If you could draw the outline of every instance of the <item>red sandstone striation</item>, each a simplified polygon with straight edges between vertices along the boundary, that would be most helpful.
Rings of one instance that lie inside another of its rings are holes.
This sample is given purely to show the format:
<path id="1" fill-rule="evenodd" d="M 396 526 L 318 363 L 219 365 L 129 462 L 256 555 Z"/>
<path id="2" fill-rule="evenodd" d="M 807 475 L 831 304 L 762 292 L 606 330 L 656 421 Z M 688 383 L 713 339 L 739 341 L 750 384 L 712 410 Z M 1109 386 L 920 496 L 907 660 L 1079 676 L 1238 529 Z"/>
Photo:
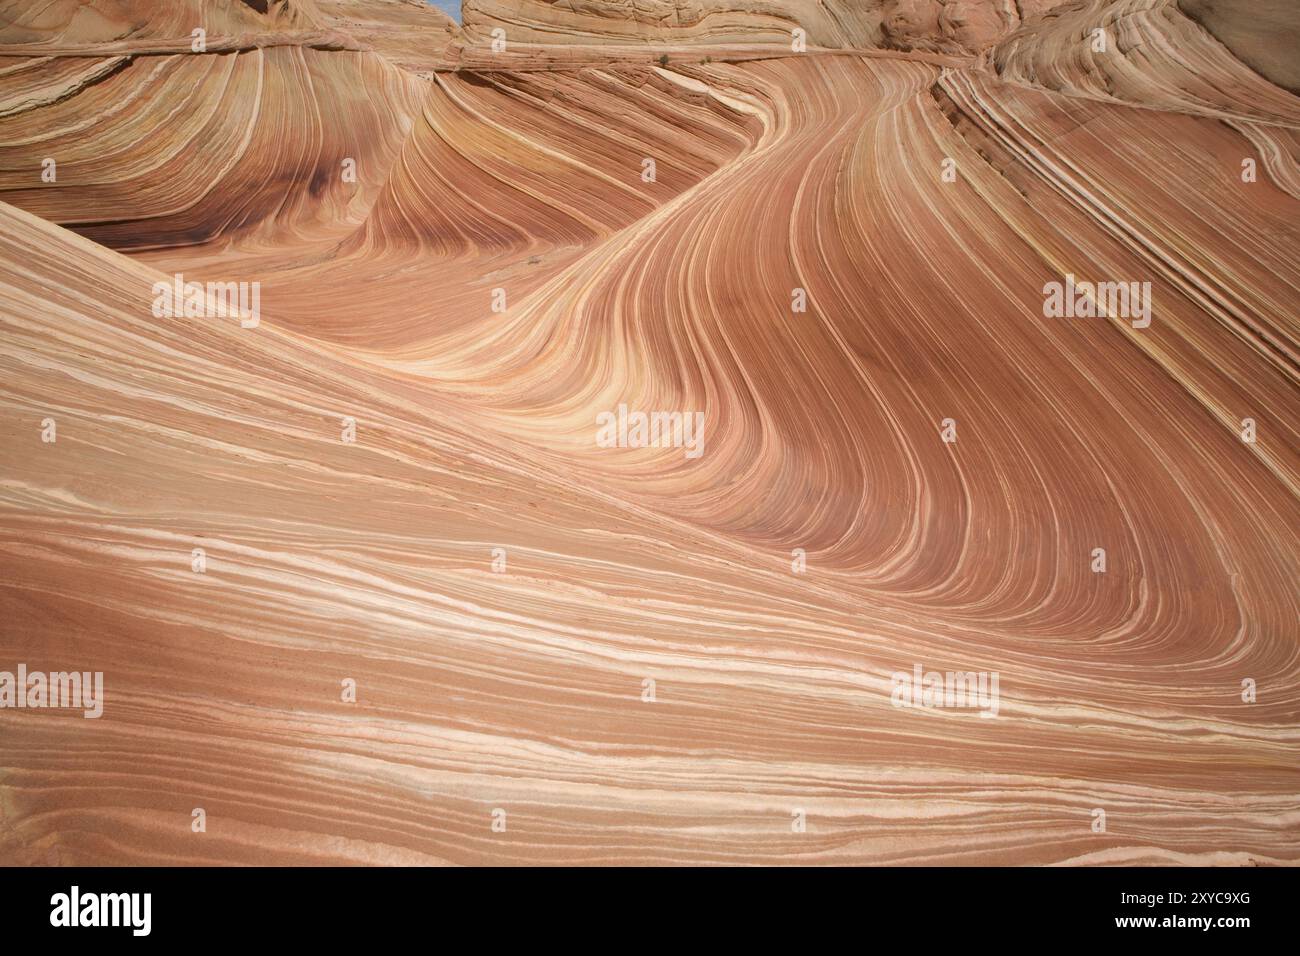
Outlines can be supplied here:
<path id="1" fill-rule="evenodd" d="M 1048 3 L 469 2 L 463 32 L 417 5 L 381 1 L 97 3 L 0 4 L 0 667 L 104 672 L 104 715 L 0 708 L 0 860 L 11 863 L 1280 863 L 1300 861 L 1300 550 L 1299 322 L 1300 100 L 1247 64 L 1267 57 L 1168 0 Z M 954 709 L 896 706 L 895 677 L 916 667 L 1000 675 L 996 719 Z M 704 415 L 700 448 L 602 445 L 596 422 L 620 407 Z M 159 312 L 157 291 L 179 275 L 200 283 L 259 283 L 259 322 Z M 1066 279 L 1149 288 L 1149 319 L 1046 314 L 1045 290 Z"/>

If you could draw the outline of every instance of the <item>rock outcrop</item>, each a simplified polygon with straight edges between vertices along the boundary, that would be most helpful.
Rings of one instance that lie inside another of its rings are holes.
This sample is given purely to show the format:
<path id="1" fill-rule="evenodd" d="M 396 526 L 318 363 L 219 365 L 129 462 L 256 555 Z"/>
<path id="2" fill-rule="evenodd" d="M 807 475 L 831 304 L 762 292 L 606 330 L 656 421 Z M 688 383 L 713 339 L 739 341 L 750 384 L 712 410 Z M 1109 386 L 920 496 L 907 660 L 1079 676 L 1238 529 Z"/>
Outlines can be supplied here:
<path id="1" fill-rule="evenodd" d="M 464 28 L 469 38 L 484 42 L 493 29 L 502 29 L 511 40 L 535 44 L 635 42 L 649 44 L 760 44 L 790 48 L 794 29 L 802 29 L 809 45 L 827 48 L 884 48 L 970 54 L 986 48 L 1030 17 L 1055 5 L 1054 0 L 790 0 L 623 0 L 611 3 L 600 0 L 464 0 Z"/>
<path id="2" fill-rule="evenodd" d="M 1033 3 L 469 3 L 464 35 L 434 12 L 387 2 L 57 3 L 0 7 L 0 382 L 0 671 L 103 672 L 103 716 L 0 707 L 0 860 L 13 864 L 794 863 L 802 864 L 1300 864 L 1300 552 L 1299 100 L 1248 66 L 1257 54 L 1166 0 Z M 971 702 L 899 695 L 916 672 L 997 677 L 999 690 Z M 257 315 L 220 310 L 233 289 L 257 290 Z M 626 427 L 629 412 L 657 416 L 655 442 Z M 196 15 L 209 25 L 206 51 L 187 41 Z M 509 51 L 490 49 L 492 24 L 507 24 Z M 808 29 L 808 53 L 788 49 L 793 26 Z"/>

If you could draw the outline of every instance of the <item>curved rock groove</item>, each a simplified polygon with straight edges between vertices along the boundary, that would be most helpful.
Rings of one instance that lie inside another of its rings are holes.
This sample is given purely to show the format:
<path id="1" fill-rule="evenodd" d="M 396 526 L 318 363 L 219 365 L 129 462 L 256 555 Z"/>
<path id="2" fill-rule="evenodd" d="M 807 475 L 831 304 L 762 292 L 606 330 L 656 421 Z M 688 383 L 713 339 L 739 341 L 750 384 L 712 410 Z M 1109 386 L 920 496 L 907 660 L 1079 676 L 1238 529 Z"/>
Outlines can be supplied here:
<path id="1" fill-rule="evenodd" d="M 1282 60 L 1243 24 L 1191 20 L 1173 0 L 635 4 L 466 3 L 464 30 L 420 5 L 351 0 L 242 3 L 0 4 L 0 212 L 0 670 L 103 672 L 103 714 L 0 707 L 0 861 L 19 863 L 856 863 L 1293 864 L 1300 859 L 1300 487 L 1298 98 L 1247 66 Z M 1065 278 L 1149 284 L 1150 319 L 1047 316 L 1044 289 Z M 179 275 L 201 283 L 258 283 L 261 320 L 156 314 L 156 289 Z M 704 415 L 700 446 L 606 447 L 598 416 L 620 408 Z M 899 677 L 914 670 L 998 675 L 996 707 L 897 706 Z"/>

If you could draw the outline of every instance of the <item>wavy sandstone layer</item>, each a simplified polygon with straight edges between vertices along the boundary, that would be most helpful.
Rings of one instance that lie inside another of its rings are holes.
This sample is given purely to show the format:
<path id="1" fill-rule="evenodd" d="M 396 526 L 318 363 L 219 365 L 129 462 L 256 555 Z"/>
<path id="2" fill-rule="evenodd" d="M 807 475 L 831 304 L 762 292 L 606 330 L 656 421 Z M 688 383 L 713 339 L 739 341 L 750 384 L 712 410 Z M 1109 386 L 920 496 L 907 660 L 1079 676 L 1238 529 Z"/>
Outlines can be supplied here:
<path id="1" fill-rule="evenodd" d="M 15 863 L 1296 863 L 1300 858 L 1300 492 L 1299 99 L 1265 81 L 1168 0 L 1075 3 L 1015 25 L 1000 2 L 979 7 L 1000 25 L 990 42 L 933 45 L 980 58 L 865 51 L 760 52 L 804 6 L 753 4 L 657 27 L 664 38 L 699 28 L 691 58 L 614 42 L 651 30 L 648 1 L 615 34 L 590 17 L 563 51 L 494 53 L 479 40 L 491 3 L 435 56 L 396 41 L 412 12 L 389 3 L 209 4 L 230 44 L 190 53 L 184 16 L 136 32 L 130 3 L 55 4 L 0 41 L 0 669 L 103 671 L 104 714 L 0 707 L 0 861 Z M 705 413 L 702 450 L 600 447 L 596 416 L 619 407 Z M 959 709 L 894 706 L 894 675 L 917 667 L 999 675 L 996 719 Z M 1151 320 L 1044 317 L 1044 287 L 1063 278 L 1150 283 Z M 260 321 L 154 315 L 155 282 L 260 282 Z M 557 30 L 528 2 L 510 29 Z M 877 45 L 845 25 L 816 46 Z"/>
<path id="2" fill-rule="evenodd" d="M 187 38 L 196 27 L 202 27 L 210 34 L 238 34 L 259 31 L 305 29 L 319 26 L 314 0 L 174 0 L 161 4 L 155 0 L 45 0 L 39 4 L 24 0 L 0 0 L 0 42 L 7 44 L 51 44 L 55 43 L 100 44 L 123 40 Z"/>
<path id="3" fill-rule="evenodd" d="M 499 28 L 518 41 L 540 44 L 630 42 L 650 43 L 769 44 L 790 48 L 793 29 L 804 29 L 809 44 L 829 48 L 860 48 L 881 47 L 967 53 L 978 51 L 1062 0 L 619 0 L 463 0 L 464 24 L 468 38 L 483 39 Z"/>

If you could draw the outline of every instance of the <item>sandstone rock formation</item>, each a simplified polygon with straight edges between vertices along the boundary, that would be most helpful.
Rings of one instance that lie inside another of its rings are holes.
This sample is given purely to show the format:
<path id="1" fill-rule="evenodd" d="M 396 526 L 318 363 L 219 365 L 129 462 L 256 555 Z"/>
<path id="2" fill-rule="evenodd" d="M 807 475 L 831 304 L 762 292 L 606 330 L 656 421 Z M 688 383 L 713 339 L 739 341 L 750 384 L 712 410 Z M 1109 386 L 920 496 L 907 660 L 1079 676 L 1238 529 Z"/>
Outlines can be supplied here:
<path id="1" fill-rule="evenodd" d="M 482 40 L 498 27 L 515 41 L 543 44 L 566 43 L 597 44 L 615 41 L 654 44 L 768 44 L 789 48 L 793 29 L 804 29 L 809 44 L 829 48 L 883 47 L 969 54 L 980 50 L 1060 0 L 792 0 L 588 0 L 464 0 L 464 27 L 469 38 Z"/>
<path id="2" fill-rule="evenodd" d="M 0 707 L 0 861 L 8 863 L 1031 863 L 1294 864 L 1300 860 L 1300 397 L 1299 104 L 1169 0 L 1008 3 L 468 3 L 463 35 L 436 14 L 383 1 L 0 5 L 0 490 L 0 669 L 104 672 L 104 715 Z M 702 455 L 675 446 L 603 447 L 598 417 L 621 407 L 705 414 Z M 958 708 L 896 706 L 896 679 L 923 670 L 1000 675 L 996 719 Z M 1065 280 L 1149 283 L 1149 318 L 1048 315 L 1044 291 Z M 164 312 L 155 288 L 180 276 L 201 283 L 259 283 L 260 322 Z M 487 45 L 492 23 L 508 23 L 512 49 L 498 56 Z M 788 50 L 789 24 L 809 29 L 809 53 Z M 187 42 L 197 16 L 214 42 L 199 54 Z"/>
<path id="3" fill-rule="evenodd" d="M 148 0 L 56 0 L 35 4 L 22 0 L 0 1 L 0 43 L 9 44 L 68 42 L 84 44 L 99 44 L 128 39 L 188 38 L 194 27 L 201 26 L 211 35 L 237 34 L 258 31 L 306 29 L 317 25 L 314 0 L 231 0 L 171 0 L 165 3 Z"/>
<path id="4" fill-rule="evenodd" d="M 1300 93 L 1300 24 L 1295 15 L 1295 4 L 1284 0 L 1179 0 L 1179 9 L 1202 25 L 1238 58 L 1264 77 L 1294 93 Z"/>

